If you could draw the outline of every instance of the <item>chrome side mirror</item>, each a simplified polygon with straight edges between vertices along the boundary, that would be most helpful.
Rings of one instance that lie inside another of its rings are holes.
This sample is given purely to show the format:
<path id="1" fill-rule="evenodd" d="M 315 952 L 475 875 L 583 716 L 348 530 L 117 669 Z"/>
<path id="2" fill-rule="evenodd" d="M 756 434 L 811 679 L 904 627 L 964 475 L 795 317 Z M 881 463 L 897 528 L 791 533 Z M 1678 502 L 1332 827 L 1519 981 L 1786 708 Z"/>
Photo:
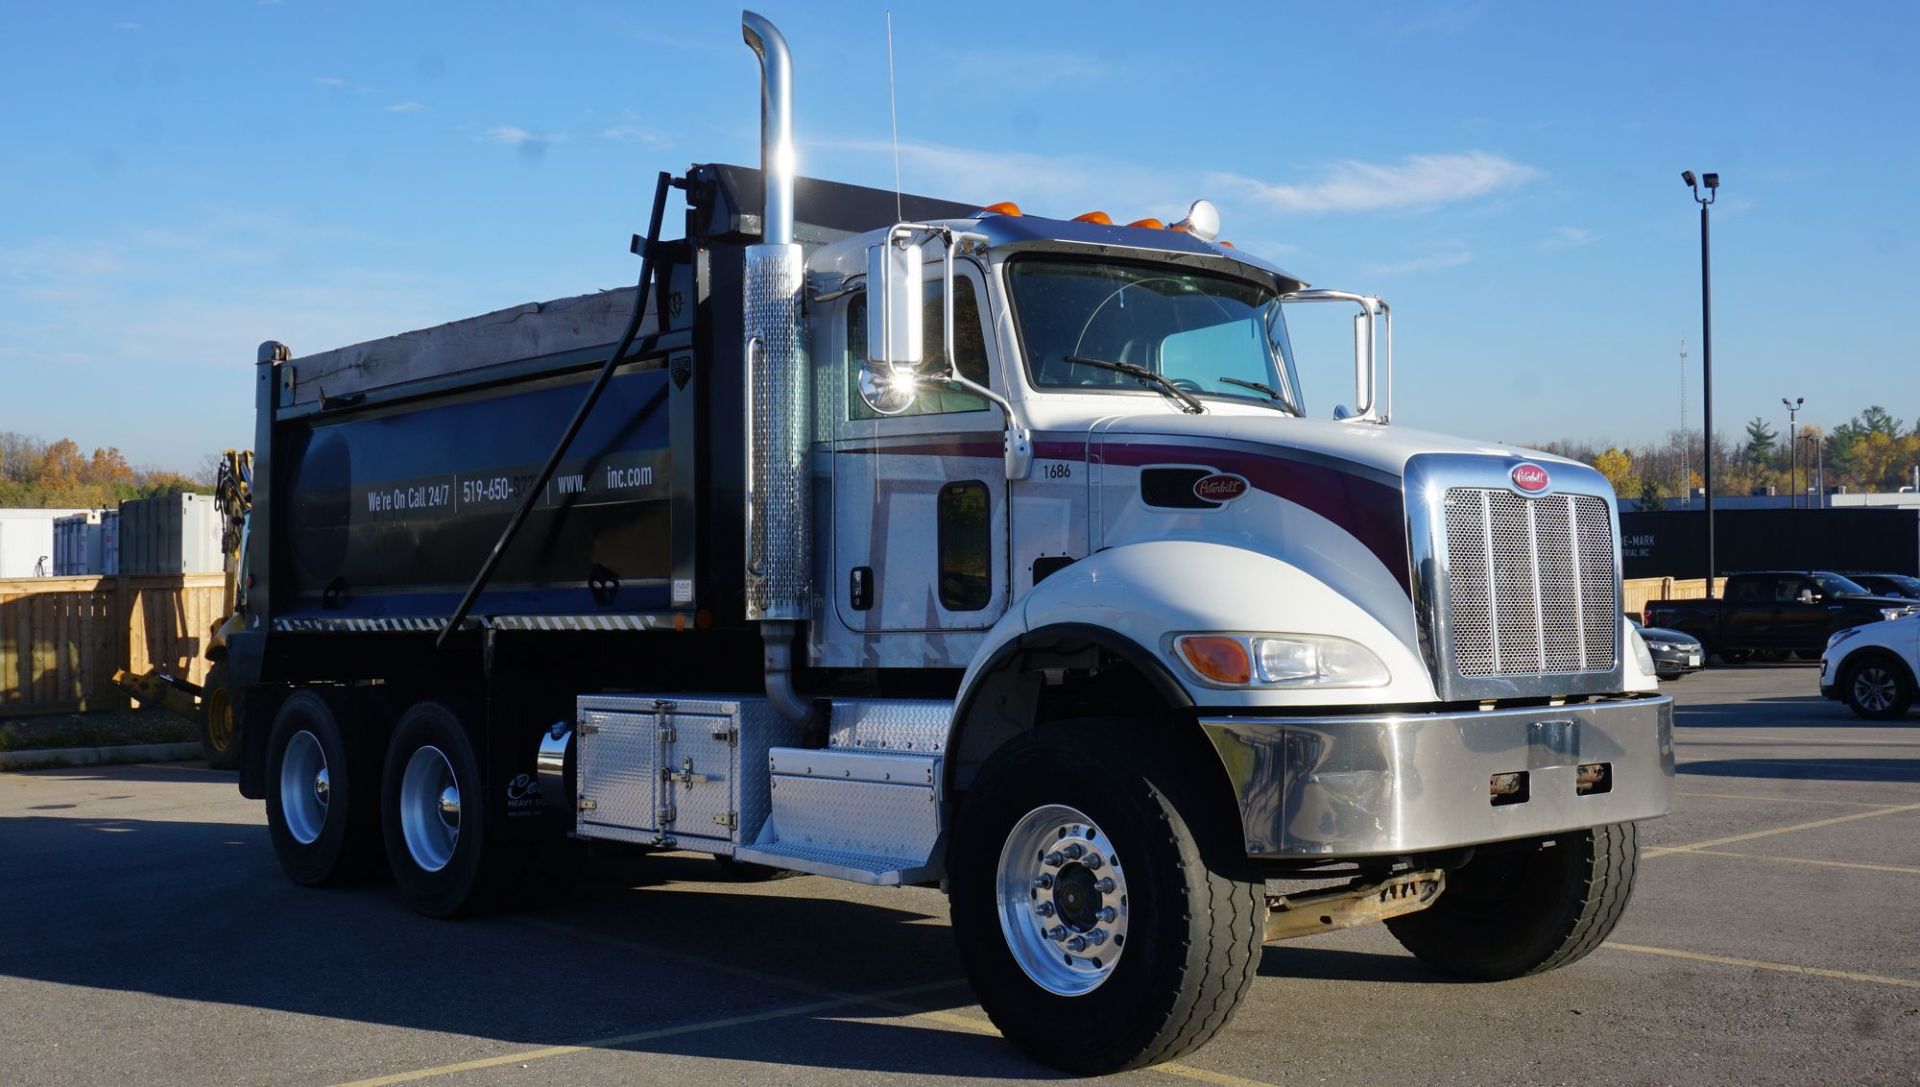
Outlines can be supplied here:
<path id="1" fill-rule="evenodd" d="M 910 232 L 894 231 L 868 249 L 867 357 L 858 382 L 859 392 L 870 408 L 885 416 L 908 411 L 917 395 L 917 374 L 925 356 L 923 337 L 924 304 L 922 251 Z"/>

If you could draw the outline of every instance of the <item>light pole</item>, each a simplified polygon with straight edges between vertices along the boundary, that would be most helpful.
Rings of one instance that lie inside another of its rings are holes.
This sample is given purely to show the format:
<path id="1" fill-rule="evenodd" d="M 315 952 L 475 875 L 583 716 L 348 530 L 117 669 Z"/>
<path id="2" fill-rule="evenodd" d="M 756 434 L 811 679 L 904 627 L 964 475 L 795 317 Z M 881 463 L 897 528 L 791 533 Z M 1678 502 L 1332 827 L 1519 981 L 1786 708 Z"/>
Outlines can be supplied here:
<path id="1" fill-rule="evenodd" d="M 1800 436 L 1800 441 L 1810 446 L 1815 454 L 1817 466 L 1812 485 L 1813 499 L 1809 504 L 1809 508 L 1826 509 L 1824 479 L 1824 446 L 1820 435 L 1808 434 Z M 1806 457 L 1802 454 L 1802 464 L 1806 465 Z"/>
<path id="2" fill-rule="evenodd" d="M 1798 448 L 1795 439 L 1795 422 L 1799 408 L 1804 402 L 1804 397 L 1790 399 L 1783 397 L 1782 402 L 1789 412 L 1789 482 L 1790 508 L 1800 508 L 1799 492 L 1796 488 L 1796 471 Z"/>
<path id="3" fill-rule="evenodd" d="M 1714 580 L 1716 572 L 1713 496 L 1714 458 L 1712 416 L 1709 209 L 1717 194 L 1719 174 L 1707 172 L 1697 181 L 1693 172 L 1687 169 L 1681 175 L 1700 207 L 1701 227 L 1702 329 L 1704 484 L 1707 554 L 1706 598 L 1714 598 Z M 1708 195 L 1701 197 L 1699 181 L 1703 181 Z"/>

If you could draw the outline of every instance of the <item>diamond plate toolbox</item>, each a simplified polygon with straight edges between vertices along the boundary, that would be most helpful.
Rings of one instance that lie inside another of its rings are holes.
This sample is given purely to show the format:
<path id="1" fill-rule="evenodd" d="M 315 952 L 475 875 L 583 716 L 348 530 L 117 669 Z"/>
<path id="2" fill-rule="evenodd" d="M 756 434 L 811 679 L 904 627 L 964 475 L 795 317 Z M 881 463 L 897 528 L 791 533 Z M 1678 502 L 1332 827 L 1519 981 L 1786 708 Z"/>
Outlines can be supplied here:
<path id="1" fill-rule="evenodd" d="M 757 835 L 769 811 L 768 748 L 799 742 L 804 730 L 779 716 L 764 699 L 700 696 L 591 695 L 577 699 L 579 801 L 575 828 L 581 836 L 667 845 L 724 853 Z"/>

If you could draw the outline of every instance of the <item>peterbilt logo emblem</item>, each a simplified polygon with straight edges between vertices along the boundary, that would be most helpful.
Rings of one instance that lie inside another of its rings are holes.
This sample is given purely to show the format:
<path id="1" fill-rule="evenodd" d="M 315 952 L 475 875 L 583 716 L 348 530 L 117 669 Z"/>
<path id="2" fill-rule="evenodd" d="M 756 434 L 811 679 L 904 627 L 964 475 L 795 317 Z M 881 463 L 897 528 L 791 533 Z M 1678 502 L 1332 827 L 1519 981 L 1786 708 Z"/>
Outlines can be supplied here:
<path id="1" fill-rule="evenodd" d="M 1218 503 L 1230 502 L 1246 493 L 1250 486 L 1247 480 L 1241 476 L 1230 474 L 1216 473 L 1199 479 L 1192 485 L 1193 494 L 1201 500 Z"/>
<path id="2" fill-rule="evenodd" d="M 1536 493 L 1545 489 L 1550 481 L 1547 471 L 1538 465 L 1524 462 L 1513 469 L 1511 475 L 1514 485 L 1524 492 Z"/>

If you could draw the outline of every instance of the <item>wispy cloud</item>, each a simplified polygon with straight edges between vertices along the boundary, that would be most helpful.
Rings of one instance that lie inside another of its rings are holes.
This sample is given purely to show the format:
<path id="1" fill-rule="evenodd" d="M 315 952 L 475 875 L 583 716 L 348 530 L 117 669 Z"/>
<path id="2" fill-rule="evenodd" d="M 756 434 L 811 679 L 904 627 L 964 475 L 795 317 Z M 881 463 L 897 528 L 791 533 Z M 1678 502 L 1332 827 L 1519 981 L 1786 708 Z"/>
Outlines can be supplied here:
<path id="1" fill-rule="evenodd" d="M 1464 265 L 1473 259 L 1472 251 L 1460 243 L 1451 243 L 1434 252 L 1399 261 L 1368 264 L 1362 269 L 1367 275 L 1385 277 L 1411 274 L 1446 269 Z"/>
<path id="2" fill-rule="evenodd" d="M 1587 245 L 1599 237 L 1590 229 L 1568 226 L 1555 227 L 1541 243 L 1542 248 L 1551 249 L 1566 249 Z"/>
<path id="3" fill-rule="evenodd" d="M 1450 36 L 1460 32 L 1481 18 L 1487 7 L 1485 3 L 1476 1 L 1465 3 L 1440 3 L 1413 9 L 1401 9 L 1384 13 L 1376 24 L 1389 36 L 1396 39 L 1431 36 Z"/>
<path id="4" fill-rule="evenodd" d="M 1112 76 L 1115 70 L 1111 64 L 1091 54 L 1065 50 L 1031 49 L 997 49 L 961 54 L 954 62 L 956 69 L 966 71 L 994 71 L 1006 74 L 1005 85 L 1024 93 L 1055 86 L 1094 83 Z"/>
<path id="5" fill-rule="evenodd" d="M 564 136 L 542 133 L 511 125 L 498 125 L 487 128 L 482 137 L 485 142 L 508 145 L 522 145 L 532 143 L 549 143 L 563 140 Z"/>
<path id="6" fill-rule="evenodd" d="M 1217 180 L 1272 210 L 1291 213 L 1421 210 L 1472 199 L 1527 184 L 1544 176 L 1541 171 L 1498 154 L 1476 152 L 1411 155 L 1392 165 L 1345 160 L 1326 168 L 1316 180 L 1298 183 L 1271 183 L 1234 174 L 1215 175 Z"/>
<path id="7" fill-rule="evenodd" d="M 1039 214 L 1067 217 L 1092 209 L 1106 210 L 1119 221 L 1151 215 L 1163 218 L 1182 209 L 1197 193 L 1197 183 L 1174 173 L 1145 168 L 1131 162 L 1083 156 L 993 151 L 908 140 L 900 144 L 903 186 L 909 191 L 936 192 L 956 199 L 989 202 L 1010 199 Z M 861 164 L 851 172 L 869 184 L 891 188 L 893 143 L 886 140 L 813 140 L 818 151 L 849 156 Z"/>
<path id="8" fill-rule="evenodd" d="M 429 111 L 430 107 L 416 101 L 409 100 L 392 104 L 387 107 L 387 112 L 402 113 L 420 113 Z"/>
<path id="9" fill-rule="evenodd" d="M 601 138 L 614 141 L 639 143 L 651 147 L 664 147 L 668 142 L 663 136 L 645 127 L 634 124 L 622 124 L 605 128 L 600 133 Z"/>

